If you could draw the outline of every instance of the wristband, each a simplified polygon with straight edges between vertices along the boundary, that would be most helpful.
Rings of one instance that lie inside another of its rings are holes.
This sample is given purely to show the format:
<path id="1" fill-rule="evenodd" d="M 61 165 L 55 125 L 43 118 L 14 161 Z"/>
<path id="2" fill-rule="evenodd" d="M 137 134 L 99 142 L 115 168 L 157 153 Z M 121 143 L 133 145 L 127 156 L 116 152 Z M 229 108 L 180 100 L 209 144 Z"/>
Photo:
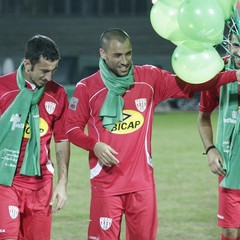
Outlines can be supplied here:
<path id="1" fill-rule="evenodd" d="M 217 147 L 214 146 L 216 145 L 212 145 L 207 148 L 205 153 L 203 153 L 203 155 L 207 155 L 210 150 Z"/>

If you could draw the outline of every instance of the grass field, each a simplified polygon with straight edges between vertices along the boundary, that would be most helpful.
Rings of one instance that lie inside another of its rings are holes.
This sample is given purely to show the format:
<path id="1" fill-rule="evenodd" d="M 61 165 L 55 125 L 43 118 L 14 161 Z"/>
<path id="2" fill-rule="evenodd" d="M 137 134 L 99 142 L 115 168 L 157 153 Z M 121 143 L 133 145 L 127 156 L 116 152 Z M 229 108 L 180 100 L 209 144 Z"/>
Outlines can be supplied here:
<path id="1" fill-rule="evenodd" d="M 219 240 L 220 230 L 217 226 L 216 211 L 217 213 L 217 177 L 210 172 L 208 168 L 206 156 L 202 155 L 203 149 L 197 128 L 197 112 L 180 112 L 178 113 L 161 113 L 155 115 L 152 140 L 152 151 L 158 202 L 159 226 L 157 240 Z M 89 203 L 90 192 L 89 185 L 89 174 L 87 156 L 87 152 L 72 146 L 68 192 L 68 201 L 64 209 L 55 214 L 53 219 L 52 240 L 64 240 L 69 239 L 86 240 L 86 235 L 88 223 Z M 124 240 L 124 227 L 120 238 Z M 213 117 L 217 119 L 216 112 Z"/>

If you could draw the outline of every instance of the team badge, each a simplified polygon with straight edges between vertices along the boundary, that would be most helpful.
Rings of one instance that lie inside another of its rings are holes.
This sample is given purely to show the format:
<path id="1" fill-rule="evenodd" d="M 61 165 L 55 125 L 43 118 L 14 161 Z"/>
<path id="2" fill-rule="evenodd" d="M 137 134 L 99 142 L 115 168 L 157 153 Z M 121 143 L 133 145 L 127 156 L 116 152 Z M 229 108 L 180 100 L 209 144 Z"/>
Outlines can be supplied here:
<path id="1" fill-rule="evenodd" d="M 141 99 L 136 99 L 135 102 L 135 104 L 137 108 L 140 112 L 144 112 L 146 108 L 147 102 L 146 98 L 139 98 Z"/>
<path id="2" fill-rule="evenodd" d="M 11 206 L 10 204 L 9 209 L 9 214 L 12 219 L 14 219 L 18 216 L 19 210 L 16 206 Z"/>
<path id="3" fill-rule="evenodd" d="M 53 113 L 56 107 L 56 103 L 50 102 L 51 101 L 46 101 L 45 104 L 45 108 L 48 113 L 51 114 Z"/>
<path id="4" fill-rule="evenodd" d="M 112 223 L 112 218 L 102 217 L 100 217 L 100 225 L 103 230 L 107 230 L 111 227 Z"/>
<path id="5" fill-rule="evenodd" d="M 77 106 L 78 102 L 78 98 L 74 97 L 72 97 L 70 101 L 69 108 L 75 111 L 76 111 Z"/>

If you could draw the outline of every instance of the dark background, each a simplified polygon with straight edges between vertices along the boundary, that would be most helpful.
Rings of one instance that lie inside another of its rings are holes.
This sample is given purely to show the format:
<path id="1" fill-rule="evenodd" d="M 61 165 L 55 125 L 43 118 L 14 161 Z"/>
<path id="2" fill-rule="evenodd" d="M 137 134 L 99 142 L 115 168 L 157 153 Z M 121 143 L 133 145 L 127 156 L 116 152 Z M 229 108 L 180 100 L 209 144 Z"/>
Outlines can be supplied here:
<path id="1" fill-rule="evenodd" d="M 132 40 L 133 46 L 133 60 L 135 65 L 140 64 L 152 64 L 173 72 L 171 65 L 171 56 L 176 46 L 170 41 L 164 39 L 157 34 L 153 29 L 150 22 L 150 13 L 152 5 L 151 0 L 0 0 L 0 75 L 16 69 L 19 65 L 23 58 L 25 45 L 29 38 L 36 34 L 41 34 L 46 35 L 53 39 L 59 46 L 61 54 L 61 59 L 58 70 L 53 78 L 60 83 L 67 86 L 73 86 L 81 79 L 93 73 L 98 69 L 99 51 L 99 37 L 106 29 L 114 27 L 121 28 L 129 34 Z M 173 106 L 178 105 L 173 102 Z"/>

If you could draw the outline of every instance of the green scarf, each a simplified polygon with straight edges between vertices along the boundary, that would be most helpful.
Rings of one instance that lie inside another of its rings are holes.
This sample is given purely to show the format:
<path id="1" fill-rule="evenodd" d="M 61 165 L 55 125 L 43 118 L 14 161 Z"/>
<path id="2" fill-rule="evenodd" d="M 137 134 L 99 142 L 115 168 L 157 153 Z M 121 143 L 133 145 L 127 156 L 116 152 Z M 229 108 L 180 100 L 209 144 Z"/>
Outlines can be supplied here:
<path id="1" fill-rule="evenodd" d="M 240 175 L 239 171 L 240 167 L 240 134 L 239 136 L 240 128 L 240 114 L 238 111 L 238 83 L 237 81 L 222 86 L 220 91 L 219 114 L 218 120 L 217 141 L 217 147 L 221 153 L 224 160 L 223 167 L 227 173 L 219 185 L 225 188 L 240 189 Z M 232 63 L 231 59 L 226 66 L 226 70 L 230 70 L 234 69 L 233 61 Z"/>
<path id="2" fill-rule="evenodd" d="M 114 127 L 115 123 L 123 121 L 122 111 L 124 106 L 124 101 L 122 97 L 124 93 L 128 90 L 133 83 L 134 82 L 133 73 L 133 65 L 131 68 L 127 76 L 122 77 L 118 77 L 110 71 L 104 60 L 100 57 L 99 64 L 99 65 L 101 77 L 105 85 L 108 90 L 108 92 L 100 111 L 99 117 L 103 119 L 102 124 L 106 129 L 110 130 Z"/>
<path id="3" fill-rule="evenodd" d="M 8 186 L 11 186 L 15 173 L 20 152 L 22 140 L 24 132 L 24 128 L 29 118 L 30 134 L 30 138 L 27 145 L 22 166 L 20 172 L 21 174 L 31 176 L 41 176 L 39 159 L 40 157 L 40 143 L 39 120 L 39 116 L 38 103 L 44 91 L 44 87 L 40 88 L 36 88 L 33 92 L 25 87 L 25 82 L 23 72 L 24 65 L 22 63 L 17 71 L 17 83 L 20 91 L 14 100 L 0 118 L 1 133 L 0 138 L 0 184 Z"/>

